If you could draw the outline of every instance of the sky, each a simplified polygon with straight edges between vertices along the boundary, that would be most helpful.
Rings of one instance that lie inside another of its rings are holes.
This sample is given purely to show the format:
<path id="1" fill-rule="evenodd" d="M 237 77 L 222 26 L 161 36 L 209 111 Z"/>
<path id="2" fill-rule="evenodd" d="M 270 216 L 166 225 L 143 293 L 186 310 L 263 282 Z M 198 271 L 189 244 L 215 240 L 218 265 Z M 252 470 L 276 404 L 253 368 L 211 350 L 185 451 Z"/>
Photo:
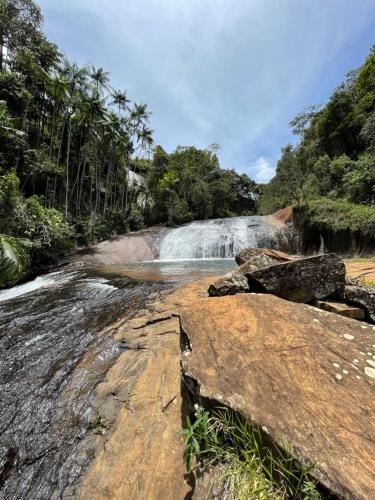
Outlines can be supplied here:
<path id="1" fill-rule="evenodd" d="M 220 145 L 219 157 L 221 166 L 246 173 L 258 182 L 267 182 L 274 174 L 281 147 L 297 140 L 290 132 L 289 121 L 307 106 L 324 103 L 350 70 L 361 65 L 375 41 L 375 0 L 37 0 L 45 16 L 44 30 L 51 41 L 55 42 L 71 61 L 103 67 L 110 72 L 112 86 L 127 91 L 133 101 L 147 103 L 152 113 L 151 121 L 155 142 L 171 153 L 178 145 L 192 145 L 204 149 L 214 142 Z"/>

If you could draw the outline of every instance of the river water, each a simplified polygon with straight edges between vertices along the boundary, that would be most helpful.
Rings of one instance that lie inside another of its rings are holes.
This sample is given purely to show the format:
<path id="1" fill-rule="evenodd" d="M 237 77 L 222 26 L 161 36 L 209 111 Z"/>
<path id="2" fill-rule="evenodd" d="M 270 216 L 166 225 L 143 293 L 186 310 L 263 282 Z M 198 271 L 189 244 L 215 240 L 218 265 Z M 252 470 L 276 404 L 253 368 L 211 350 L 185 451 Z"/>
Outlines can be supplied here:
<path id="1" fill-rule="evenodd" d="M 160 244 L 160 260 L 113 266 L 68 268 L 37 278 L 30 282 L 0 292 L 0 497 L 7 500 L 61 498 L 61 491 L 66 496 L 91 459 L 78 453 L 79 444 L 95 423 L 97 416 L 91 404 L 96 385 L 104 378 L 108 369 L 126 346 L 116 343 L 110 325 L 119 318 L 131 317 L 161 294 L 167 293 L 180 284 L 208 276 L 220 275 L 235 267 L 233 254 L 242 247 L 259 245 L 262 238 L 272 238 L 272 230 L 262 226 L 258 218 L 232 218 L 231 223 L 218 221 L 194 223 L 169 231 Z M 77 374 L 77 365 L 85 366 Z"/>

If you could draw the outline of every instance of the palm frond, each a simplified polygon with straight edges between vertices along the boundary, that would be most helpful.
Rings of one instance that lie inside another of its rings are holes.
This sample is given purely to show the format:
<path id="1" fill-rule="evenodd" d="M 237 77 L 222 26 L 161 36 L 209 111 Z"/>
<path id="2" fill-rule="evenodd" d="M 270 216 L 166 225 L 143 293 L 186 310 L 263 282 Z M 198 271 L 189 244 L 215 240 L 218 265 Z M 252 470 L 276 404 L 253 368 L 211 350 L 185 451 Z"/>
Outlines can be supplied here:
<path id="1" fill-rule="evenodd" d="M 3 287 L 14 284 L 22 278 L 29 266 L 30 262 L 28 250 L 31 248 L 31 241 L 23 239 L 21 240 L 10 236 L 4 235 L 0 235 L 0 287 Z"/>

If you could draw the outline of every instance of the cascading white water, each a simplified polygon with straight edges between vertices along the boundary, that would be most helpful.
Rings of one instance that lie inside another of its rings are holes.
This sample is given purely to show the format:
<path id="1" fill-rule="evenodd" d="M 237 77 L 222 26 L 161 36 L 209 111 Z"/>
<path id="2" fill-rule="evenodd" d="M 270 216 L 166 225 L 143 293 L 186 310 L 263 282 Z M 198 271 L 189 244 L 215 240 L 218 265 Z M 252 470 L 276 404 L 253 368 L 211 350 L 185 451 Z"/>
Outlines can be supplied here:
<path id="1" fill-rule="evenodd" d="M 263 218 L 258 216 L 243 216 L 237 217 L 193 222 L 172 230 L 165 236 L 161 242 L 159 256 L 160 260 L 199 259 L 222 258 L 233 258 L 236 253 L 240 250 L 247 247 L 263 246 L 269 244 L 273 237 L 275 232 L 275 228 L 265 222 Z"/>

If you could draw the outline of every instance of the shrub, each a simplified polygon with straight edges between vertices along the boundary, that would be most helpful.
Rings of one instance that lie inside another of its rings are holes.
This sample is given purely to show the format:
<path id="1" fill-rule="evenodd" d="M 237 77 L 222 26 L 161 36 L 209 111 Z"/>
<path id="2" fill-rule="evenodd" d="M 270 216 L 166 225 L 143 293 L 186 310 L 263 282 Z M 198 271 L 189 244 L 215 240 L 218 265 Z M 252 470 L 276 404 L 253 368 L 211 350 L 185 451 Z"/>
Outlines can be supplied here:
<path id="1" fill-rule="evenodd" d="M 34 243 L 33 262 L 38 264 L 51 261 L 62 256 L 74 246 L 74 232 L 72 228 L 68 223 L 64 221 L 62 213 L 56 209 L 43 207 L 43 197 L 33 196 L 24 200 L 20 200 L 14 211 L 14 233 L 18 236 L 26 236 Z"/>
<path id="2" fill-rule="evenodd" d="M 343 230 L 349 230 L 353 232 L 358 232 L 371 237 L 375 237 L 375 210 L 374 206 L 354 204 L 344 200 L 332 200 L 328 198 L 318 198 L 320 199 L 310 200 L 304 208 L 295 208 L 302 216 L 305 222 L 312 224 L 322 229 L 331 230 L 335 232 Z"/>

